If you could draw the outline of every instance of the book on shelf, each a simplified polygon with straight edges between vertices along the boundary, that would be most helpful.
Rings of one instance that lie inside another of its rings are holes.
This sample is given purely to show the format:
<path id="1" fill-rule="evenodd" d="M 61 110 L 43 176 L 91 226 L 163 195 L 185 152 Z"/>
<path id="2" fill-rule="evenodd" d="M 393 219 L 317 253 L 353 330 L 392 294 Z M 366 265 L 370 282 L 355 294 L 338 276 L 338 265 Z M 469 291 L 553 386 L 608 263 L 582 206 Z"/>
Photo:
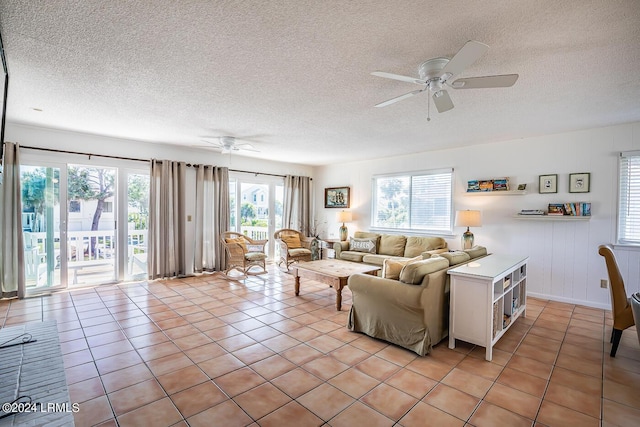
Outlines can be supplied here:
<path id="1" fill-rule="evenodd" d="M 564 204 L 564 208 L 567 215 L 572 216 L 591 216 L 591 203 L 585 202 L 570 202 Z"/>
<path id="2" fill-rule="evenodd" d="M 467 192 L 479 192 L 480 190 L 479 184 L 478 180 L 469 180 L 467 184 Z"/>
<path id="3" fill-rule="evenodd" d="M 545 212 L 541 210 L 537 209 L 524 209 L 519 212 L 519 215 L 545 215 Z"/>
<path id="4" fill-rule="evenodd" d="M 493 191 L 508 191 L 509 189 L 509 182 L 508 178 L 502 178 L 498 179 L 494 179 L 493 182 Z"/>
<path id="5" fill-rule="evenodd" d="M 548 215 L 565 215 L 565 209 L 563 204 L 549 204 L 548 207 Z"/>
<path id="6" fill-rule="evenodd" d="M 479 191 L 485 192 L 488 191 L 493 191 L 494 187 L 493 180 L 480 180 L 479 183 Z"/>

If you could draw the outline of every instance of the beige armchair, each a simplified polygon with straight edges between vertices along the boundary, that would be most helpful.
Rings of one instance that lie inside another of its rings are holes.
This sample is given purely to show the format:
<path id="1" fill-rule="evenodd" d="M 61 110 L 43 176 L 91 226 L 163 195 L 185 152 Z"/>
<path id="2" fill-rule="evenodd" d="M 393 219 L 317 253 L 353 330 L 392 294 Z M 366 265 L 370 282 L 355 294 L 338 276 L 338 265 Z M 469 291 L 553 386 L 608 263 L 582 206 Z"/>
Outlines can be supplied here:
<path id="1" fill-rule="evenodd" d="M 290 265 L 295 262 L 304 261 L 311 261 L 311 255 L 310 244 L 313 239 L 305 236 L 299 231 L 291 229 L 282 229 L 275 232 L 274 235 L 279 252 L 279 256 L 278 267 L 284 262 L 288 271 Z"/>
<path id="2" fill-rule="evenodd" d="M 227 266 L 224 274 L 228 275 L 230 271 L 235 269 L 246 275 L 257 275 L 267 273 L 266 268 L 266 261 L 265 246 L 268 240 L 254 240 L 242 234 L 235 232 L 225 232 L 221 234 L 221 241 L 225 249 L 227 257 Z M 255 268 L 260 268 L 257 272 Z"/>

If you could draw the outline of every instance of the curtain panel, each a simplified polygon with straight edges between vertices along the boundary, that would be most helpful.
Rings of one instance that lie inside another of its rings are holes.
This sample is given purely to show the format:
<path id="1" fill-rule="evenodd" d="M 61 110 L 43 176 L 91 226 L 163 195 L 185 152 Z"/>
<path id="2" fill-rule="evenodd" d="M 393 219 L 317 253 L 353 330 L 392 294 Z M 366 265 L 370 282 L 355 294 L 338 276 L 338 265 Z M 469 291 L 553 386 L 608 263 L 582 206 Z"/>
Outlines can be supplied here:
<path id="1" fill-rule="evenodd" d="M 148 243 L 148 271 L 150 279 L 181 276 L 186 275 L 186 218 L 185 195 L 186 167 L 185 162 L 178 162 L 152 159 L 150 174 L 149 242 Z"/>
<path id="2" fill-rule="evenodd" d="M 194 271 L 198 272 L 207 271 L 223 271 L 226 267 L 226 256 L 220 239 L 221 234 L 229 229 L 230 217 L 229 188 L 229 179 L 228 168 L 196 165 L 196 203 L 195 226 Z"/>
<path id="3" fill-rule="evenodd" d="M 11 298 L 15 297 L 24 298 L 25 294 L 24 250 L 22 231 L 21 197 L 19 151 L 19 144 L 5 142 L 2 166 L 2 174 L 0 178 L 0 291 L 0 298 Z"/>
<path id="4" fill-rule="evenodd" d="M 284 195 L 283 218 L 283 227 L 299 230 L 304 234 L 308 236 L 310 232 L 311 222 L 311 178 L 307 177 L 287 175 L 284 179 Z"/>

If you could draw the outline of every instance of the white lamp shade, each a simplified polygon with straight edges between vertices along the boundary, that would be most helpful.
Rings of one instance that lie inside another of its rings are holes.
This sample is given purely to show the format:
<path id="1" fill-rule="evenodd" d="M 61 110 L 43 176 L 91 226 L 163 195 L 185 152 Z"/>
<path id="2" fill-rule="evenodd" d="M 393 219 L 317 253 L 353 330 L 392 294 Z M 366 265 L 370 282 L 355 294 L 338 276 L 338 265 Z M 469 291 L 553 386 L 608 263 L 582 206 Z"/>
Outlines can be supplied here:
<path id="1" fill-rule="evenodd" d="M 475 210 L 462 210 L 462 211 L 456 211 L 455 226 L 470 227 L 482 227 L 481 215 L 481 211 Z"/>
<path id="2" fill-rule="evenodd" d="M 337 222 L 343 223 L 347 223 L 352 221 L 352 213 L 349 211 L 342 211 L 337 213 Z"/>

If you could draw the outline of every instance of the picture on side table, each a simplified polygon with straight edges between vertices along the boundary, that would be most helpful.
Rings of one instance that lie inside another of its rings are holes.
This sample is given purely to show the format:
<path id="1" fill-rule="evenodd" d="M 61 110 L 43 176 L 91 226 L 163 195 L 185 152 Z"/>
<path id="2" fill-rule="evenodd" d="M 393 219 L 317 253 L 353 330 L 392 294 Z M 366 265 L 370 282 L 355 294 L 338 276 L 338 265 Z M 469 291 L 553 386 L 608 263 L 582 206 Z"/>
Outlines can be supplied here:
<path id="1" fill-rule="evenodd" d="M 335 187 L 333 188 L 325 188 L 325 208 L 350 208 L 350 187 Z"/>
<path id="2" fill-rule="evenodd" d="M 590 192 L 590 173 L 573 173 L 568 176 L 570 177 L 569 182 L 569 193 L 585 193 Z"/>
<path id="3" fill-rule="evenodd" d="M 539 175 L 539 193 L 557 193 L 557 174 L 551 174 L 547 175 Z"/>

